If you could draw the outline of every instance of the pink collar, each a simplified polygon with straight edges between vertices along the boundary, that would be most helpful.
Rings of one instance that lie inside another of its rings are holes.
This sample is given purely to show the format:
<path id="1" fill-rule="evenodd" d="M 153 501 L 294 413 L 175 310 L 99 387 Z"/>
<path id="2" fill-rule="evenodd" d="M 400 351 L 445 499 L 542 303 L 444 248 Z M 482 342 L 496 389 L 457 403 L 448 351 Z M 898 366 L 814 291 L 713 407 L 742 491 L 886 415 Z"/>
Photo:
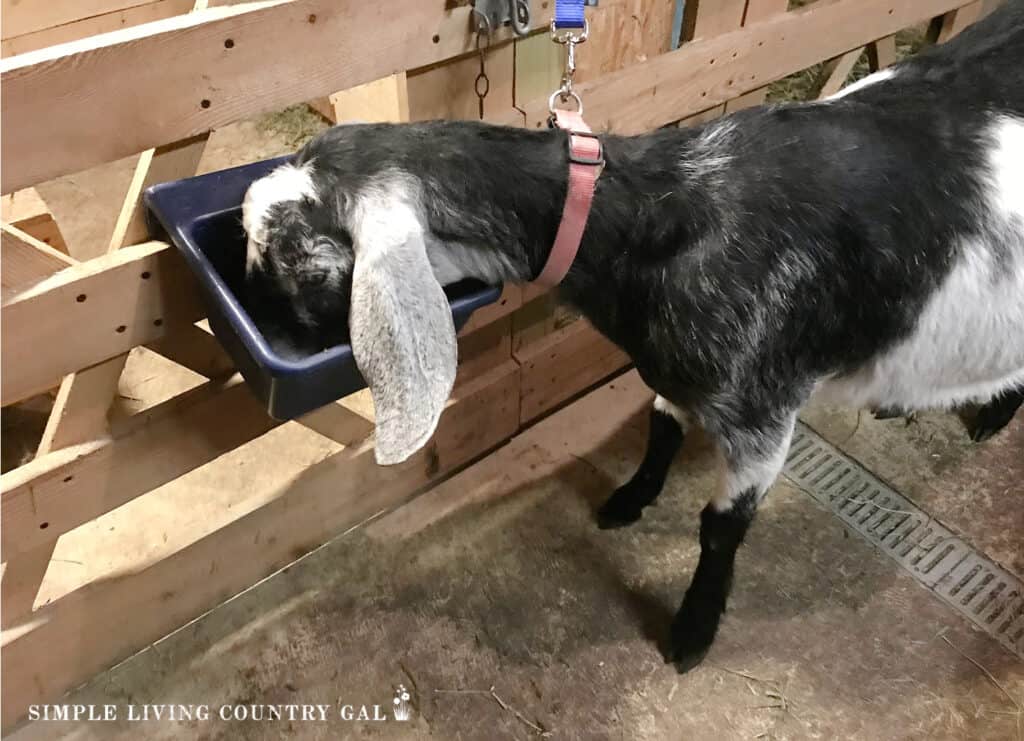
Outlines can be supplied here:
<path id="1" fill-rule="evenodd" d="M 553 288 L 561 282 L 569 270 L 577 254 L 585 229 L 591 208 L 596 182 L 603 169 L 604 163 L 603 150 L 599 139 L 586 124 L 578 112 L 558 109 L 555 113 L 557 127 L 569 132 L 569 174 L 567 192 L 561 220 L 554 243 L 545 266 L 540 274 L 533 282 L 543 287 Z"/>

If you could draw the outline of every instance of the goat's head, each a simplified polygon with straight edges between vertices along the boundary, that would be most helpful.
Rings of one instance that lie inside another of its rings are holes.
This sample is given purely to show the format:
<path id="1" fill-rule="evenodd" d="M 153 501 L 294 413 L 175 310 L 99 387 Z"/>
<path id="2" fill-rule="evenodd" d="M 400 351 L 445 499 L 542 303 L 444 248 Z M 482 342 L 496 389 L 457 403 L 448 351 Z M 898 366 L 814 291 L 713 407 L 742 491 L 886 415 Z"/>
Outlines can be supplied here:
<path id="1" fill-rule="evenodd" d="M 424 231 L 415 186 L 401 174 L 384 174 L 350 188 L 339 182 L 335 171 L 328 180 L 317 173 L 315 162 L 284 165 L 251 186 L 243 203 L 243 223 L 248 236 L 246 275 L 250 291 L 272 302 L 285 316 L 274 318 L 284 331 L 343 341 L 346 322 L 356 362 L 374 396 L 377 434 L 376 457 L 381 464 L 401 463 L 419 449 L 433 433 L 453 385 L 457 362 L 456 338 L 448 301 L 428 259 Z"/>

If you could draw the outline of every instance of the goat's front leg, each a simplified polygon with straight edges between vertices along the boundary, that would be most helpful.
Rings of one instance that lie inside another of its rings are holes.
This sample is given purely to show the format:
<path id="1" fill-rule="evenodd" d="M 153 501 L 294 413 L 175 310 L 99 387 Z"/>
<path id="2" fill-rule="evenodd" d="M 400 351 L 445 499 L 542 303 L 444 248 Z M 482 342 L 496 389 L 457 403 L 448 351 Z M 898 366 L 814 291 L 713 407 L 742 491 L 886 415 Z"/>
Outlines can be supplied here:
<path id="1" fill-rule="evenodd" d="M 795 422 L 795 414 L 789 414 L 767 429 L 728 432 L 728 439 L 720 441 L 724 454 L 725 468 L 719 492 L 702 511 L 700 533 L 701 552 L 695 573 L 672 625 L 667 657 L 683 673 L 700 663 L 712 646 L 731 586 L 735 556 L 761 501 L 781 470 L 788 452 Z"/>
<path id="2" fill-rule="evenodd" d="M 656 395 L 650 415 L 648 444 L 642 463 L 629 482 L 617 489 L 598 511 L 598 525 L 603 529 L 617 528 L 634 523 L 641 518 L 643 509 L 654 501 L 662 491 L 670 465 L 681 447 L 686 430 L 687 419 L 680 409 L 660 396 Z"/>

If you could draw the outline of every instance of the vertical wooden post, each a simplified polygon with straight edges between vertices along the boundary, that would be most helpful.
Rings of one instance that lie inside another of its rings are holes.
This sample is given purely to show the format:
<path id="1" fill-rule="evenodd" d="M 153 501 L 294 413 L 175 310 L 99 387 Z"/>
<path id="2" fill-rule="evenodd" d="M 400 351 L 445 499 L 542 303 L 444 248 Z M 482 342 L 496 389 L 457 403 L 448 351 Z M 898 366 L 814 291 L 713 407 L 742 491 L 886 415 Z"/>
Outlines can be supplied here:
<path id="1" fill-rule="evenodd" d="M 944 43 L 957 35 L 970 25 L 977 21 L 981 16 L 984 5 L 984 0 L 976 0 L 976 1 L 944 15 L 933 26 L 933 35 L 936 43 Z"/>

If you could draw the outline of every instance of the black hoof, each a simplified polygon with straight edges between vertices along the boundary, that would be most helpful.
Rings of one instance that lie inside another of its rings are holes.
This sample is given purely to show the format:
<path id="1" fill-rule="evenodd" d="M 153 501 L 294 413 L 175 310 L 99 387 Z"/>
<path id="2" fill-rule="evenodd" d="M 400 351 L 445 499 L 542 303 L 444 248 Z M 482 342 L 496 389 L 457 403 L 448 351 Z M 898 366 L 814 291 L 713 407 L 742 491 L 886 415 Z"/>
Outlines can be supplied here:
<path id="1" fill-rule="evenodd" d="M 619 507 L 609 507 L 614 503 L 610 500 L 597 511 L 597 521 L 599 528 L 603 530 L 616 529 L 628 526 L 636 522 L 642 518 L 642 509 L 627 509 Z"/>
<path id="2" fill-rule="evenodd" d="M 970 438 L 975 442 L 982 442 L 994 436 L 1009 424 L 1024 401 L 1024 390 L 1019 389 L 1004 394 L 996 398 L 979 408 L 973 418 L 968 421 L 967 425 Z"/>
<path id="3" fill-rule="evenodd" d="M 672 663 L 679 673 L 686 673 L 700 664 L 706 657 L 714 641 L 721 615 L 721 611 L 717 607 L 699 603 L 685 603 L 673 621 L 670 637 L 670 642 L 665 654 L 666 663 Z"/>
<path id="4" fill-rule="evenodd" d="M 616 490 L 613 494 L 597 511 L 597 521 L 600 529 L 612 529 L 624 527 L 633 524 L 642 518 L 643 510 L 656 496 L 658 490 L 654 490 L 654 495 L 633 480 Z"/>

